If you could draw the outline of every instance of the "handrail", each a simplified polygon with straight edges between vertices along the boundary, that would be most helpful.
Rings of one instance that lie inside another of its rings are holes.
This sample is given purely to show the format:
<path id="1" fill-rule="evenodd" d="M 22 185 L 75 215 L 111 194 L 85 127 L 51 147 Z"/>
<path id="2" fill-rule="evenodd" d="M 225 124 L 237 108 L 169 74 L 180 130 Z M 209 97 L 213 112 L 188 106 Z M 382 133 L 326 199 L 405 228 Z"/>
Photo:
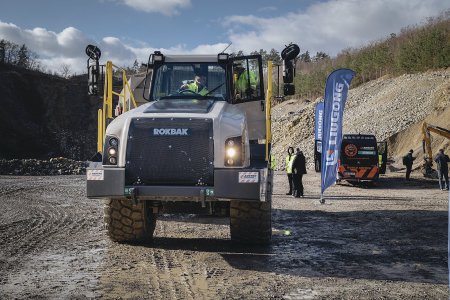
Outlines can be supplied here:
<path id="1" fill-rule="evenodd" d="M 273 65 L 272 61 L 268 61 L 268 66 L 267 73 L 268 71 L 267 79 L 267 83 L 266 104 L 266 157 L 266 161 L 269 161 L 269 144 L 271 144 L 271 138 L 272 140 L 271 131 L 271 109 L 272 87 L 272 69 Z"/>
<path id="2" fill-rule="evenodd" d="M 98 112 L 98 134 L 97 149 L 99 153 L 103 153 L 103 143 L 105 136 L 106 128 L 109 122 L 106 122 L 113 119 L 113 113 L 112 115 L 113 107 L 113 95 L 119 97 L 119 103 L 122 96 L 123 102 L 123 112 L 127 111 L 127 103 L 126 96 L 128 91 L 134 107 L 135 109 L 137 106 L 136 102 L 124 69 L 114 65 L 111 61 L 107 61 L 106 65 L 106 69 L 104 85 L 103 103 L 103 107 Z M 123 83 L 123 88 L 122 86 L 123 93 L 117 93 L 112 90 L 113 86 L 113 67 L 122 71 Z"/>

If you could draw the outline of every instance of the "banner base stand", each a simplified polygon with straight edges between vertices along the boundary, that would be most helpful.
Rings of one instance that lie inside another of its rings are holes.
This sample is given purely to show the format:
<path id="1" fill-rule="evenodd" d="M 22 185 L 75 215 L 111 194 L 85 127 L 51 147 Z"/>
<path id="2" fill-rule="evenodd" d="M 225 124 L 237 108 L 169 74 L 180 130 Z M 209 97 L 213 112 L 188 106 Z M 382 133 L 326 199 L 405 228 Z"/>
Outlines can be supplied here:
<path id="1" fill-rule="evenodd" d="M 324 199 L 322 194 L 321 193 L 320 202 L 321 204 L 325 204 L 325 199 Z"/>

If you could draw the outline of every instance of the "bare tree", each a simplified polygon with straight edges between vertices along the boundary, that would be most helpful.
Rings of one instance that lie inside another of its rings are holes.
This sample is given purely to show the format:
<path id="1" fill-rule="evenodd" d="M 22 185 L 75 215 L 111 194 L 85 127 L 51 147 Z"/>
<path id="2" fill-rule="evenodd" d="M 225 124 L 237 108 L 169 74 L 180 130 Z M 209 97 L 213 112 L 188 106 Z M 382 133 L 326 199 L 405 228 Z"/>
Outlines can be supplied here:
<path id="1" fill-rule="evenodd" d="M 70 65 L 63 63 L 59 69 L 60 76 L 67 79 L 68 78 L 70 77 L 71 69 Z"/>

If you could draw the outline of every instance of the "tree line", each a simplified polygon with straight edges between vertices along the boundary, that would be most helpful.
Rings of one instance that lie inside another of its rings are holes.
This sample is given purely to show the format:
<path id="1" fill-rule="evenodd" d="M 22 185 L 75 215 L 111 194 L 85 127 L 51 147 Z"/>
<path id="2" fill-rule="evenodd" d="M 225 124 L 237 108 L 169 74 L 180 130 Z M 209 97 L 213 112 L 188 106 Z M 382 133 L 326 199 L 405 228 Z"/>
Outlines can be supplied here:
<path id="1" fill-rule="evenodd" d="M 26 69 L 42 72 L 43 73 L 52 74 L 52 72 L 46 69 L 40 64 L 38 60 L 39 56 L 34 52 L 29 49 L 25 44 L 20 45 L 1 38 L 0 43 L 0 64 L 11 65 Z M 71 76 L 72 72 L 70 65 L 62 63 L 58 70 L 58 71 L 53 72 L 53 75 L 58 76 L 65 78 L 69 78 Z"/>
<path id="2" fill-rule="evenodd" d="M 12 42 L 2 39 L 0 42 L 0 64 L 6 64 L 13 65 L 24 68 L 29 69 L 39 69 L 39 64 L 37 61 L 37 55 L 28 49 L 25 44 L 21 45 L 16 44 Z"/>

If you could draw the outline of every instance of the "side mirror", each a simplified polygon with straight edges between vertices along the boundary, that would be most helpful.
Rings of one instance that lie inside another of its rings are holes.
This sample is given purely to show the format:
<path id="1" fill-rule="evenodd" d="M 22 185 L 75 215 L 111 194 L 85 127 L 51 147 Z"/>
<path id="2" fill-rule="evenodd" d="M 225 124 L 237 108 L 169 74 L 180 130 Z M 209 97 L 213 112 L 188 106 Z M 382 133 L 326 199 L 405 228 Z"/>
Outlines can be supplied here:
<path id="1" fill-rule="evenodd" d="M 99 60 L 101 56 L 101 52 L 99 48 L 93 45 L 88 45 L 85 50 L 87 56 L 89 57 L 87 61 L 88 75 L 88 95 L 92 95 L 96 96 L 99 92 L 99 88 L 98 84 L 100 75 L 100 71 Z"/>
<path id="2" fill-rule="evenodd" d="M 283 66 L 283 81 L 286 85 L 287 84 L 293 83 L 294 77 L 294 67 L 292 63 L 292 61 L 285 61 L 285 63 Z"/>
<path id="3" fill-rule="evenodd" d="M 88 67 L 88 95 L 94 95 L 94 96 L 98 95 L 99 89 L 98 90 L 99 73 L 99 69 L 98 60 L 97 63 L 92 65 Z"/>
<path id="4" fill-rule="evenodd" d="M 295 87 L 293 83 L 294 82 L 296 58 L 300 52 L 300 47 L 296 44 L 291 43 L 281 52 L 281 56 L 284 62 L 283 69 L 284 95 L 286 96 L 295 95 Z"/>

